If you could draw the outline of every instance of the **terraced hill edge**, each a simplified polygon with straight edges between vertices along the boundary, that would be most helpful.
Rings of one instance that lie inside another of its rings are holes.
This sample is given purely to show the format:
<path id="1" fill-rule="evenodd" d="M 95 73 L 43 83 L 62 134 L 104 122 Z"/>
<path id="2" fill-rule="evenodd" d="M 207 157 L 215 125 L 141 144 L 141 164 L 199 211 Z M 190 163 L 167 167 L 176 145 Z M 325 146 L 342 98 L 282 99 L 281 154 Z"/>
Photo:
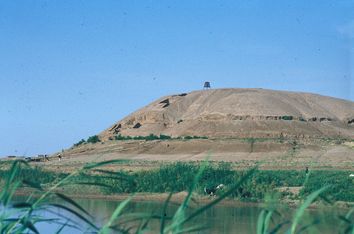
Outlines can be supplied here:
<path id="1" fill-rule="evenodd" d="M 174 137 L 183 136 L 234 137 L 295 137 L 299 138 L 320 137 L 329 137 L 354 138 L 354 103 L 346 100 L 313 94 L 261 89 L 212 89 L 167 96 L 157 100 L 115 123 L 99 135 L 103 141 L 113 138 L 118 135 L 129 136 L 146 136 L 150 134 L 158 135 L 162 134 Z"/>

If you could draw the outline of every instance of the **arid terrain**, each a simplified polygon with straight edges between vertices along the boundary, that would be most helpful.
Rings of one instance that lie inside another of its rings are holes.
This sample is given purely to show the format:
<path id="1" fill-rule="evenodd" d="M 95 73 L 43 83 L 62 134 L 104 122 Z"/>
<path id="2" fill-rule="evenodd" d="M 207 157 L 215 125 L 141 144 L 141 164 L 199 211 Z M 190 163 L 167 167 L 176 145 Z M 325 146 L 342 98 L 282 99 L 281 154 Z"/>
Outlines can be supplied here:
<path id="1" fill-rule="evenodd" d="M 287 142 L 282 143 L 271 140 L 263 142 L 249 143 L 242 139 L 219 140 L 205 139 L 184 141 L 174 140 L 162 141 L 158 140 L 154 141 L 135 141 L 109 142 L 93 144 L 86 144 L 70 150 L 64 151 L 62 160 L 58 161 L 57 159 L 46 162 L 41 162 L 38 164 L 45 164 L 46 168 L 63 171 L 72 171 L 80 167 L 89 162 L 95 162 L 118 159 L 124 159 L 121 164 L 115 166 L 120 168 L 134 171 L 141 170 L 146 170 L 157 167 L 161 164 L 176 161 L 201 161 L 207 159 L 211 161 L 223 161 L 232 163 L 233 167 L 237 169 L 249 168 L 250 166 L 259 165 L 259 169 L 278 169 L 303 170 L 306 166 L 315 169 L 321 169 L 352 170 L 354 167 L 354 148 L 348 143 L 327 142 L 320 140 L 304 143 L 299 142 L 294 147 L 293 143 Z"/>
<path id="2" fill-rule="evenodd" d="M 216 89 L 214 90 L 206 90 L 163 97 L 119 121 L 100 134 L 102 141 L 119 134 L 127 136 L 145 136 L 152 133 L 157 135 L 162 134 L 173 136 L 187 136 L 230 137 L 248 138 L 253 137 L 269 138 L 286 137 L 307 138 L 311 137 L 354 138 L 354 102 L 313 94 L 266 90 L 262 89 Z"/>
<path id="3" fill-rule="evenodd" d="M 164 162 L 179 161 L 201 161 L 207 158 L 211 161 L 223 161 L 232 163 L 235 168 L 246 168 L 255 164 L 264 169 L 302 169 L 306 167 L 321 169 L 341 169 L 350 170 L 354 168 L 354 102 L 313 94 L 266 90 L 262 89 L 218 89 L 198 91 L 163 97 L 117 122 L 98 135 L 100 141 L 94 144 L 85 142 L 62 152 L 62 161 L 52 160 L 46 163 L 48 167 L 57 168 L 60 164 L 60 170 L 72 170 L 85 163 L 116 159 L 124 159 L 129 160 L 119 166 L 131 170 L 136 170 L 153 168 Z M 150 134 L 168 136 L 172 139 L 143 140 L 131 139 L 118 140 L 117 136 L 129 137 L 148 136 Z M 204 139 L 190 139 L 192 136 L 204 137 Z"/>

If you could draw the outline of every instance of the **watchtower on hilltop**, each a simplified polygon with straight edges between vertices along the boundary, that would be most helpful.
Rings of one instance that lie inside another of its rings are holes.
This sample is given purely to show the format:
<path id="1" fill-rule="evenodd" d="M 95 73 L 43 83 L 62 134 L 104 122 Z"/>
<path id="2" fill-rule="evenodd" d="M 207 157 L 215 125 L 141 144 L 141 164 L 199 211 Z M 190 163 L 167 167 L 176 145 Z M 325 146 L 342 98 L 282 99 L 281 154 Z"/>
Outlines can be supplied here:
<path id="1" fill-rule="evenodd" d="M 204 84 L 204 89 L 210 89 L 211 87 L 209 80 L 208 82 L 207 80 Z"/>

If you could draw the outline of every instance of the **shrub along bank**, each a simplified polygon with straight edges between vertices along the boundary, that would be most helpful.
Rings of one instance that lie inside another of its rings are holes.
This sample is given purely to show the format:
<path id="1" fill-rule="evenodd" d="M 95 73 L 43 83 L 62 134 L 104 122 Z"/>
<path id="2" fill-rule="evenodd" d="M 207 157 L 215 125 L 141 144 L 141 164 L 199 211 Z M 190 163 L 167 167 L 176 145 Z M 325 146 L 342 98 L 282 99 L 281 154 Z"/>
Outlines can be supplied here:
<path id="1" fill-rule="evenodd" d="M 119 171 L 110 171 L 103 169 L 99 169 L 91 171 L 84 171 L 72 177 L 71 180 L 78 184 L 99 184 L 104 186 L 94 187 L 88 187 L 94 193 L 100 192 L 106 194 L 142 192 L 149 192 L 158 193 L 187 191 L 192 185 L 194 179 L 200 167 L 200 164 L 194 163 L 186 163 L 179 162 L 163 165 L 159 168 L 154 170 L 133 172 Z M 268 194 L 274 193 L 280 187 L 296 187 L 303 186 L 298 197 L 293 197 L 296 199 L 304 197 L 321 188 L 328 185 L 332 188 L 326 191 L 323 195 L 324 198 L 332 201 L 341 201 L 354 202 L 354 183 L 353 179 L 349 177 L 350 172 L 346 171 L 311 171 L 307 179 L 304 171 L 270 170 L 265 171 L 257 170 L 251 178 L 238 189 L 233 192 L 231 196 L 241 200 L 256 201 L 260 201 Z M 204 194 L 204 187 L 214 187 L 219 184 L 223 184 L 227 187 L 233 187 L 246 172 L 233 170 L 229 163 L 219 163 L 217 164 L 209 164 L 204 171 L 197 185 L 195 191 L 201 194 Z M 17 176 L 26 183 L 35 183 L 44 187 L 49 187 L 56 182 L 66 177 L 68 174 L 43 170 L 41 167 L 23 168 Z M 0 178 L 6 178 L 9 172 L 8 170 L 0 170 Z"/>

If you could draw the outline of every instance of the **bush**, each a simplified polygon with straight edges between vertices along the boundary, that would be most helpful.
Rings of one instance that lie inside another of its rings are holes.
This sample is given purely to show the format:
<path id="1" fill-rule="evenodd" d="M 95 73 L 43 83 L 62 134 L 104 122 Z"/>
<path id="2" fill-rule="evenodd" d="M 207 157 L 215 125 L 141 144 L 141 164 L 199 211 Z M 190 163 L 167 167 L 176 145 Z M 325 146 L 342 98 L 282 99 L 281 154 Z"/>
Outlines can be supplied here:
<path id="1" fill-rule="evenodd" d="M 302 117 L 300 117 L 299 120 L 303 122 L 308 122 Z"/>
<path id="2" fill-rule="evenodd" d="M 74 147 L 77 147 L 87 142 L 83 139 L 80 140 L 80 141 L 74 144 Z"/>
<path id="3" fill-rule="evenodd" d="M 282 120 L 293 120 L 293 116 L 282 116 L 282 118 L 281 116 Z"/>
<path id="4" fill-rule="evenodd" d="M 50 184 L 56 181 L 63 179 L 63 178 L 68 175 L 64 173 L 58 173 L 50 171 L 44 170 L 40 167 L 36 166 L 37 167 L 31 167 L 21 168 L 21 169 L 17 174 L 15 178 L 20 181 L 26 180 L 27 181 L 32 181 L 38 184 Z M 5 180 L 9 175 L 10 177 L 10 169 L 6 170 L 0 170 L 0 180 Z"/>
<path id="5" fill-rule="evenodd" d="M 128 136 L 117 135 L 116 137 L 115 135 L 115 140 L 129 140 L 134 139 L 132 137 Z"/>
<path id="6" fill-rule="evenodd" d="M 193 139 L 193 136 L 184 136 L 183 139 L 188 140 Z"/>
<path id="7" fill-rule="evenodd" d="M 87 143 L 91 143 L 96 144 L 94 143 L 100 142 L 100 140 L 98 136 L 96 135 L 92 136 L 91 136 L 87 139 Z"/>
<path id="8" fill-rule="evenodd" d="M 145 137 L 143 136 L 135 136 L 131 138 L 130 136 L 127 136 L 128 139 L 139 140 L 145 140 Z"/>
<path id="9" fill-rule="evenodd" d="M 199 139 L 208 139 L 208 137 L 204 136 L 184 136 L 183 138 L 184 140 Z"/>
<path id="10" fill-rule="evenodd" d="M 147 141 L 158 140 L 159 138 L 159 137 L 153 134 L 148 135 L 150 136 L 145 137 L 146 142 Z"/>
<path id="11" fill-rule="evenodd" d="M 322 187 L 329 185 L 332 187 L 322 194 L 331 200 L 336 200 L 354 202 L 354 184 L 352 179 L 348 176 L 351 172 L 339 171 L 315 171 L 310 174 L 308 181 L 305 187 L 301 190 L 300 195 L 306 196 Z"/>
<path id="12" fill-rule="evenodd" d="M 167 140 L 176 139 L 180 140 L 201 139 L 208 139 L 208 137 L 204 136 L 187 136 L 181 137 L 181 136 L 174 138 L 170 136 L 161 134 L 159 136 L 152 134 L 151 134 L 147 136 L 133 136 L 135 137 L 125 136 L 119 135 L 115 136 L 115 140 L 123 140 L 121 141 L 128 140 L 144 140 L 148 141 L 157 140 Z"/>
<path id="13" fill-rule="evenodd" d="M 171 136 L 167 136 L 167 135 L 160 134 L 160 137 L 158 137 L 162 140 L 166 140 L 171 139 Z"/>

